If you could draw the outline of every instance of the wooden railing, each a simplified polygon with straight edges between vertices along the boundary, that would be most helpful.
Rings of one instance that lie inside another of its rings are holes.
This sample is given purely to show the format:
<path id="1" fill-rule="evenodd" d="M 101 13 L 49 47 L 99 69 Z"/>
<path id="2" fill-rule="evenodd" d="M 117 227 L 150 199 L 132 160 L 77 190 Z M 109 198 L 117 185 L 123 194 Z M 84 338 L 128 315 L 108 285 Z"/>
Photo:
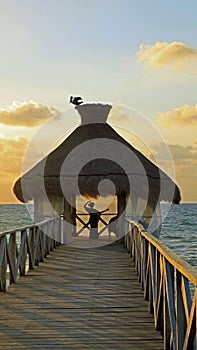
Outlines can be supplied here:
<path id="1" fill-rule="evenodd" d="M 149 233 L 143 230 L 141 226 L 126 218 L 125 221 L 125 244 L 134 261 L 139 280 L 141 284 L 145 299 L 149 301 L 150 311 L 154 316 L 155 324 L 156 329 L 162 333 L 164 340 L 164 349 L 169 350 L 190 350 L 197 349 L 196 339 L 197 335 L 197 270 L 187 263 L 164 244 Z"/>
<path id="2" fill-rule="evenodd" d="M 59 245 L 60 237 L 60 218 L 54 218 L 22 228 L 12 230 L 0 234 L 0 291 L 6 291 L 7 286 L 16 282 L 19 276 L 24 276 L 27 270 L 33 270 L 35 266 L 44 261 L 44 259 L 53 249 Z"/>

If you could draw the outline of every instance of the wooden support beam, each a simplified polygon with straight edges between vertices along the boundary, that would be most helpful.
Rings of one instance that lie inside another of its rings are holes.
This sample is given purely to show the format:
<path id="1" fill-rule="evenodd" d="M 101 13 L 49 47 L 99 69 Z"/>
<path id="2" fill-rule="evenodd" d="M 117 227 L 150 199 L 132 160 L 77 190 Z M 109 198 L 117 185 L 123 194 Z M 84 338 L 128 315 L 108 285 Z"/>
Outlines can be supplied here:
<path id="1" fill-rule="evenodd" d="M 66 199 L 64 199 L 64 203 L 63 218 L 63 242 L 60 243 L 70 244 L 72 241 L 73 226 L 76 226 L 76 217 L 73 216 L 73 208 L 71 204 L 71 200 L 69 203 Z"/>
<path id="2" fill-rule="evenodd" d="M 118 234 L 119 241 L 120 243 L 124 243 L 124 217 L 126 213 L 126 192 L 121 192 L 123 193 L 118 194 L 117 199 L 117 210 L 119 218 L 118 223 L 119 227 Z"/>

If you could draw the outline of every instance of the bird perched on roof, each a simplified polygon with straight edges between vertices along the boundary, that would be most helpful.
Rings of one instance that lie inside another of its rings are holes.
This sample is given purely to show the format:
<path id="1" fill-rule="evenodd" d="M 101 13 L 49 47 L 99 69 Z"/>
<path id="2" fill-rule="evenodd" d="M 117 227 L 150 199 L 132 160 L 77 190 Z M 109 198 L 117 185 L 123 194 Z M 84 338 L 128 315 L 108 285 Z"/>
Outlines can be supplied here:
<path id="1" fill-rule="evenodd" d="M 79 105 L 83 103 L 83 101 L 81 97 L 75 97 L 71 96 L 70 99 L 70 103 L 74 104 L 75 105 Z"/>

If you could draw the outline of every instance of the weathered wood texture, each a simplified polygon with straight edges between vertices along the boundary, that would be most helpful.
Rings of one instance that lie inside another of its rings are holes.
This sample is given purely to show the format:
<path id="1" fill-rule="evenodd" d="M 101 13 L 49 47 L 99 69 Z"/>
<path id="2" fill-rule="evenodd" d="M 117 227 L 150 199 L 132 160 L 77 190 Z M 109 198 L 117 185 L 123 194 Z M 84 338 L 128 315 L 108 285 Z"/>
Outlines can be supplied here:
<path id="1" fill-rule="evenodd" d="M 125 219 L 125 231 L 126 229 L 125 242 L 126 246 L 134 261 L 136 270 L 144 292 L 145 299 L 149 301 L 150 311 L 154 316 L 156 329 L 162 333 L 164 338 L 164 349 L 169 350 L 193 350 L 197 349 L 197 344 L 196 340 L 197 332 L 197 270 L 187 263 L 161 242 L 146 231 L 142 230 L 140 226 L 128 219 Z"/>
<path id="2" fill-rule="evenodd" d="M 40 265 L 18 280 L 17 284 L 9 286 L 7 293 L 1 293 L 0 310 L 0 350 L 30 349 L 35 350 L 56 349 L 61 350 L 106 349 L 130 349 L 135 350 L 144 349 L 163 349 L 163 340 L 159 332 L 155 330 L 153 318 L 149 313 L 148 304 L 143 297 L 133 264 L 123 245 L 114 242 L 113 245 L 95 249 L 79 249 L 66 246 L 58 246 Z"/>
<path id="3" fill-rule="evenodd" d="M 39 265 L 44 259 L 55 247 L 59 245 L 60 239 L 60 222 L 59 218 L 52 218 L 38 224 L 34 224 L 24 228 L 17 229 L 0 234 L 0 292 L 4 292 L 9 284 L 16 283 L 18 276 L 24 276 L 27 270 L 33 270 L 35 266 Z"/>

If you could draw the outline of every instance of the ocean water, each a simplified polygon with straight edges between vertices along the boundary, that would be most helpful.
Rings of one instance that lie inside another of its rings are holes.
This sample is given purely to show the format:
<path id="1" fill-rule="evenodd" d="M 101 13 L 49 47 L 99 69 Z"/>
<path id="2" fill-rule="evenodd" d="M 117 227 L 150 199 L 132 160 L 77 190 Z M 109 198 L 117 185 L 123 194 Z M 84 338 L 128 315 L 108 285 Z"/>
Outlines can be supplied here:
<path id="1" fill-rule="evenodd" d="M 165 216 L 163 223 L 161 231 L 160 239 L 175 252 L 184 259 L 192 265 L 197 267 L 197 204 L 190 204 L 171 205 L 165 204 L 161 205 L 163 215 Z M 32 219 L 27 209 L 26 205 L 14 204 L 16 205 L 0 205 L 0 232 L 3 232 L 32 224 Z M 165 217 L 166 212 L 167 214 Z"/>
<path id="2" fill-rule="evenodd" d="M 160 236 L 160 240 L 164 242 L 168 246 L 180 256 L 194 267 L 197 267 L 197 203 L 185 203 L 178 205 L 174 205 L 162 204 L 161 208 L 163 212 L 168 211 L 168 213 L 163 222 Z"/>
<path id="3" fill-rule="evenodd" d="M 33 223 L 32 219 L 27 209 L 26 205 L 22 204 L 8 204 L 6 205 L 0 205 L 0 233 L 10 230 L 18 228 L 27 226 Z"/>

